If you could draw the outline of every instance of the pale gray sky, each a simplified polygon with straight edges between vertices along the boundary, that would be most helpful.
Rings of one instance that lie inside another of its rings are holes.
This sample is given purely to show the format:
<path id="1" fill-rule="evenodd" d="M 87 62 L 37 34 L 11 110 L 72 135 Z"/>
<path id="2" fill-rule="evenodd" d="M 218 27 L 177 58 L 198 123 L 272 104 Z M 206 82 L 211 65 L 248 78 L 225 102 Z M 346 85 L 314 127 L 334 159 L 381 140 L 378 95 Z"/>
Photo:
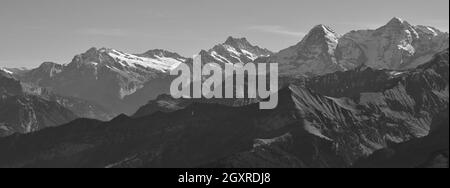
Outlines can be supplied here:
<path id="1" fill-rule="evenodd" d="M 329 25 L 341 34 L 356 29 L 374 29 L 386 23 L 393 17 L 400 17 L 415 25 L 430 25 L 445 31 L 449 31 L 449 0 L 444 0 L 0 0 L 0 67 L 34 67 L 46 60 L 61 63 L 69 63 L 74 56 L 92 47 L 108 47 L 132 53 L 139 53 L 156 48 L 171 50 L 185 56 L 190 56 L 203 49 L 207 49 L 218 43 L 224 42 L 228 36 L 246 37 L 253 43 L 272 50 L 277 51 L 294 44 L 301 40 L 303 34 L 309 31 L 314 25 L 321 24 Z"/>

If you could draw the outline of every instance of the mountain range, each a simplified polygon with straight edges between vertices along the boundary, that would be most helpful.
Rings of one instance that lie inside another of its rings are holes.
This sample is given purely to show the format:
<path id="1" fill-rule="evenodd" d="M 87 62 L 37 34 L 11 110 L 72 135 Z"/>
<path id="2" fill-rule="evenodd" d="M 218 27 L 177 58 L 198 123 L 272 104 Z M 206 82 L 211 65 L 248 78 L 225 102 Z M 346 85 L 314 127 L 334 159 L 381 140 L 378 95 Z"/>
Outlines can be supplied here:
<path id="1" fill-rule="evenodd" d="M 302 75 L 310 76 L 327 74 L 332 72 L 350 70 L 364 65 L 376 69 L 405 70 L 413 68 L 430 60 L 435 54 L 448 48 L 449 35 L 432 27 L 424 26 L 414 26 L 398 18 L 394 18 L 385 25 L 375 30 L 364 30 L 352 31 L 341 36 L 334 31 L 328 26 L 322 25 L 315 26 L 298 44 L 283 50 L 270 57 L 257 60 L 259 62 L 277 62 L 281 66 L 280 70 L 281 74 L 293 76 Z"/>
<path id="2" fill-rule="evenodd" d="M 448 134 L 441 134 L 441 130 L 448 130 L 449 72 L 449 34 L 427 26 L 414 26 L 399 18 L 394 18 L 385 25 L 373 30 L 359 30 L 340 35 L 329 26 L 317 25 L 297 44 L 275 53 L 252 44 L 245 38 L 230 37 L 223 43 L 199 52 L 203 63 L 213 62 L 219 64 L 279 63 L 279 106 L 272 110 L 259 110 L 259 103 L 262 99 L 174 99 L 169 94 L 169 87 L 175 76 L 168 74 L 183 63 L 190 65 L 193 60 L 173 52 L 158 49 L 136 54 L 105 48 L 92 48 L 76 56 L 67 64 L 45 62 L 35 69 L 11 68 L 0 68 L 0 154 L 0 167 L 232 167 L 388 167 L 392 166 L 413 167 L 448 167 Z M 410 153 L 410 148 L 414 148 L 416 158 L 399 162 Z"/>
<path id="3" fill-rule="evenodd" d="M 199 52 L 204 63 L 214 62 L 220 64 L 234 64 L 256 62 L 276 62 L 280 64 L 280 74 L 291 77 L 322 75 L 339 71 L 350 70 L 364 65 L 376 69 L 405 70 L 415 67 L 427 61 L 431 60 L 432 56 L 448 47 L 448 34 L 431 27 L 421 26 L 414 26 L 398 18 L 393 18 L 389 23 L 375 30 L 363 30 L 350 32 L 342 36 L 333 31 L 330 27 L 323 25 L 315 26 L 298 44 L 275 53 L 263 48 L 253 45 L 245 38 L 236 38 L 230 37 L 223 43 L 215 46 L 209 50 L 203 50 Z M 140 54 L 131 54 L 112 49 L 101 48 L 103 49 L 92 48 L 84 53 L 75 56 L 71 62 L 63 65 L 49 62 L 43 63 L 40 67 L 27 71 L 10 70 L 24 83 L 30 83 L 39 87 L 48 88 L 59 95 L 75 97 L 94 102 L 116 114 L 133 114 L 142 104 L 163 94 L 169 94 L 169 86 L 174 77 L 167 73 L 182 63 L 191 63 L 192 59 L 180 56 L 176 53 L 160 50 L 153 50 Z"/>
<path id="4" fill-rule="evenodd" d="M 368 67 L 310 78 L 283 88 L 279 91 L 280 99 L 278 107 L 272 110 L 260 110 L 257 104 L 235 107 L 205 102 L 194 102 L 189 105 L 181 103 L 167 103 L 171 107 L 176 107 L 174 111 L 162 112 L 158 110 L 134 117 L 121 115 L 108 122 L 85 119 L 80 119 L 59 127 L 47 129 L 27 135 L 17 135 L 0 139 L 0 151 L 5 154 L 0 157 L 0 167 L 105 167 L 109 168 L 120 167 L 352 167 L 361 160 L 388 147 L 432 136 L 436 127 L 433 122 L 441 122 L 442 113 L 448 109 L 449 53 L 448 49 L 436 55 L 431 61 L 417 68 L 400 73 L 389 70 L 379 70 Z M 159 97 L 157 105 L 164 101 L 175 101 L 169 97 Z M 430 151 L 429 158 L 433 157 L 433 152 L 440 152 L 442 148 L 436 151 Z M 380 161 L 368 162 L 374 164 Z M 335 85 L 342 82 L 342 86 Z"/>

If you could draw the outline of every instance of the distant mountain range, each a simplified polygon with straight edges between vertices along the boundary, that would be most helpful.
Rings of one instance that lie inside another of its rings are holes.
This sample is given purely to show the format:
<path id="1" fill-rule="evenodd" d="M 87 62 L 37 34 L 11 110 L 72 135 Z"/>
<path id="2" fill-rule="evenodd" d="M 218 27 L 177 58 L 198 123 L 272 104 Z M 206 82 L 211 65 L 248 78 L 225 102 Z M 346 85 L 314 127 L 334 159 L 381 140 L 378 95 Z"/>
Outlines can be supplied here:
<path id="1" fill-rule="evenodd" d="M 279 106 L 272 110 L 259 110 L 258 105 L 261 99 L 173 99 L 169 94 L 169 87 L 174 77 L 168 73 L 183 63 L 190 65 L 193 60 L 173 52 L 159 49 L 137 54 L 132 54 L 109 48 L 92 48 L 76 56 L 67 64 L 46 62 L 34 69 L 0 68 L 0 138 L 0 163 L 0 167 L 241 167 L 359 167 L 396 166 L 419 167 L 448 166 L 448 134 L 440 134 L 438 130 L 448 130 L 448 126 L 449 76 L 449 34 L 427 26 L 414 26 L 398 18 L 394 18 L 385 25 L 375 30 L 359 30 L 340 35 L 326 25 L 317 25 L 297 44 L 275 53 L 252 44 L 245 38 L 230 37 L 223 43 L 199 52 L 204 63 L 213 62 L 219 64 L 279 63 L 280 71 Z M 409 148 L 431 146 L 426 150 L 415 150 L 418 157 L 400 162 L 409 152 Z"/>
<path id="2" fill-rule="evenodd" d="M 412 26 L 409 23 L 398 18 L 393 18 L 389 23 L 375 30 L 366 30 L 352 31 L 342 36 L 333 31 L 330 27 L 323 25 L 319 25 L 313 28 L 298 44 L 283 50 L 270 57 L 257 60 L 259 62 L 277 62 L 281 64 L 281 74 L 293 76 L 302 75 L 306 75 L 310 76 L 327 74 L 332 72 L 350 70 L 364 65 L 376 69 L 405 70 L 413 68 L 430 60 L 435 54 L 448 48 L 449 44 L 449 35 L 432 27 L 422 26 Z"/>
<path id="3" fill-rule="evenodd" d="M 80 119 L 59 127 L 48 129 L 27 135 L 16 135 L 11 137 L 0 139 L 0 163 L 1 167 L 129 167 L 351 167 L 373 153 L 395 144 L 400 144 L 426 137 L 437 128 L 432 122 L 444 121 L 442 113 L 448 110 L 449 54 L 448 49 L 435 56 L 433 60 L 414 69 L 401 72 L 389 70 L 378 70 L 368 67 L 310 78 L 283 88 L 279 91 L 280 102 L 277 108 L 272 110 L 260 110 L 256 104 L 239 107 L 230 107 L 213 103 L 197 101 L 190 104 L 172 99 L 168 96 L 159 98 L 147 105 L 166 110 L 152 110 L 147 113 L 142 112 L 134 118 L 121 115 L 108 122 L 84 119 Z M 437 151 L 422 154 L 433 158 L 433 152 L 442 152 L 443 147 L 436 147 Z M 379 160 L 369 161 L 364 165 L 377 164 Z M 427 160 L 419 161 L 413 164 L 425 164 Z"/>
<path id="4" fill-rule="evenodd" d="M 280 74 L 292 77 L 322 75 L 339 71 L 344 71 L 353 69 L 363 65 L 377 69 L 404 70 L 415 67 L 431 59 L 433 55 L 448 48 L 448 33 L 444 33 L 432 27 L 420 26 L 414 26 L 398 18 L 393 18 L 389 23 L 375 30 L 369 30 L 353 31 L 342 36 L 336 33 L 329 26 L 319 25 L 315 27 L 296 45 L 275 53 L 263 48 L 253 45 L 245 38 L 236 38 L 230 37 L 223 43 L 215 46 L 209 50 L 203 50 L 199 53 L 205 63 L 212 62 L 223 64 L 274 62 L 280 63 Z M 168 94 L 170 82 L 175 78 L 167 73 L 182 63 L 189 63 L 193 61 L 189 58 L 183 57 L 175 53 L 162 50 L 153 50 L 140 54 L 131 54 L 112 49 L 101 49 L 91 48 L 87 52 L 75 56 L 69 64 L 64 65 L 48 62 L 44 63 L 38 68 L 27 71 L 16 69 L 9 69 L 22 83 L 30 83 L 37 86 L 49 89 L 60 95 L 79 98 L 99 104 L 108 110 L 116 114 L 124 113 L 133 114 L 140 106 L 162 94 Z"/>

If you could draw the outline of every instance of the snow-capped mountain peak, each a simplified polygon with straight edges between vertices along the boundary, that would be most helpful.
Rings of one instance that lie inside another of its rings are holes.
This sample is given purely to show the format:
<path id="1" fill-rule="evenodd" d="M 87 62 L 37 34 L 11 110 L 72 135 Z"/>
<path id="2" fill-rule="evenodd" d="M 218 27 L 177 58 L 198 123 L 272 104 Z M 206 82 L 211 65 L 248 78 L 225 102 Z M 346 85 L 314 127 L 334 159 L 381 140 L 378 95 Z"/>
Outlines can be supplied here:
<path id="1" fill-rule="evenodd" d="M 106 52 L 109 56 L 113 58 L 119 63 L 123 66 L 126 67 L 138 68 L 138 67 L 154 69 L 163 72 L 167 72 L 174 69 L 180 65 L 183 61 L 182 59 L 178 59 L 169 57 L 159 56 L 160 54 L 156 55 L 152 58 L 148 57 L 143 57 L 127 53 L 112 49 L 111 49 Z"/>
<path id="2" fill-rule="evenodd" d="M 290 54 L 295 56 L 299 54 L 308 54 L 315 53 L 313 54 L 321 53 L 325 48 L 330 55 L 334 55 L 334 51 L 338 43 L 340 37 L 331 27 L 323 25 L 317 25 L 311 29 L 305 37 L 296 45 L 292 47 L 288 51 L 295 50 Z"/>
<path id="3" fill-rule="evenodd" d="M 162 50 L 152 50 L 145 52 L 147 53 L 137 55 L 109 48 L 92 48 L 84 53 L 75 57 L 71 64 L 76 64 L 78 68 L 82 65 L 92 67 L 92 66 L 96 67 L 100 65 L 105 66 L 109 68 L 115 68 L 120 70 L 125 69 L 136 69 L 153 70 L 165 73 L 169 72 L 177 67 L 187 59 L 175 53 L 170 52 Z"/>
<path id="4" fill-rule="evenodd" d="M 363 30 L 350 32 L 343 37 L 339 42 L 340 63 L 350 69 L 358 66 L 364 64 L 372 68 L 379 69 L 389 69 L 400 70 L 413 68 L 432 58 L 434 54 L 448 47 L 448 35 L 434 28 L 425 26 L 414 26 L 402 19 L 395 17 L 385 25 L 375 30 Z"/>
<path id="5" fill-rule="evenodd" d="M 425 34 L 430 35 L 434 37 L 436 37 L 436 36 L 444 34 L 442 31 L 440 31 L 437 29 L 433 27 L 428 26 L 418 25 L 419 26 L 415 26 L 416 30 Z"/>
<path id="6" fill-rule="evenodd" d="M 335 53 L 340 37 L 334 30 L 327 26 L 323 25 L 317 25 L 311 29 L 309 33 L 297 44 L 281 51 L 274 56 L 273 60 L 276 62 L 281 64 L 280 69 L 282 74 L 291 76 L 294 75 L 319 75 L 344 70 L 344 68 L 339 65 L 336 58 Z"/>
<path id="7" fill-rule="evenodd" d="M 417 37 L 418 35 L 416 31 L 415 30 L 414 26 L 413 26 L 408 22 L 400 18 L 396 17 L 394 17 L 385 25 L 377 29 L 378 32 L 381 33 L 402 33 L 406 31 L 409 32 Z"/>
<path id="8" fill-rule="evenodd" d="M 338 41 L 340 37 L 331 27 L 321 24 L 314 27 L 310 31 L 304 38 L 301 43 L 301 44 L 305 45 L 306 43 L 307 45 L 313 43 L 321 43 L 325 42 L 330 43 L 338 43 Z"/>
<path id="9" fill-rule="evenodd" d="M 397 17 L 392 18 L 390 21 L 389 21 L 387 25 L 401 25 L 409 23 L 407 22 L 401 18 Z"/>
<path id="10" fill-rule="evenodd" d="M 323 32 L 328 34 L 329 33 L 336 34 L 336 32 L 329 26 L 323 24 L 319 24 L 319 25 L 314 26 L 312 30 L 311 28 L 310 34 L 312 32 L 319 32 L 317 31 Z"/>
<path id="11" fill-rule="evenodd" d="M 259 46 L 253 45 L 245 38 L 240 38 L 228 37 L 228 39 L 223 43 L 215 46 L 211 49 L 207 51 L 202 51 L 200 54 L 204 60 L 211 61 L 218 63 L 224 64 L 228 63 L 232 64 L 241 63 L 249 63 L 260 57 L 266 57 L 272 55 L 273 53 L 266 49 L 260 48 Z"/>

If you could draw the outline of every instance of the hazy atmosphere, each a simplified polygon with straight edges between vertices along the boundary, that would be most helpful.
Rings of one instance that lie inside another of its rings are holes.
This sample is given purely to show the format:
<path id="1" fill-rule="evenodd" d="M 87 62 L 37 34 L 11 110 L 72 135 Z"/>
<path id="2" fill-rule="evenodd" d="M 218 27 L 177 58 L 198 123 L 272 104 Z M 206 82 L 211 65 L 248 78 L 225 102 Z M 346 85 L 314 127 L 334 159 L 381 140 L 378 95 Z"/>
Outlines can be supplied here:
<path id="1" fill-rule="evenodd" d="M 85 51 L 91 47 L 102 47 L 113 48 L 133 53 L 139 53 L 156 48 L 167 49 L 188 56 L 224 41 L 229 36 L 246 37 L 253 43 L 277 51 L 298 41 L 316 24 L 325 24 L 331 26 L 340 34 L 356 29 L 364 29 L 375 28 L 384 24 L 396 15 L 416 25 L 431 25 L 448 32 L 449 24 L 449 0 L 384 0 L 372 1 L 350 0 L 341 1 L 331 0 L 283 0 L 279 1 L 255 0 L 229 0 L 225 1 L 209 0 L 95 0 L 0 0 L 0 67 L 34 67 L 45 61 L 51 61 L 59 63 L 68 63 L 74 55 Z"/>

